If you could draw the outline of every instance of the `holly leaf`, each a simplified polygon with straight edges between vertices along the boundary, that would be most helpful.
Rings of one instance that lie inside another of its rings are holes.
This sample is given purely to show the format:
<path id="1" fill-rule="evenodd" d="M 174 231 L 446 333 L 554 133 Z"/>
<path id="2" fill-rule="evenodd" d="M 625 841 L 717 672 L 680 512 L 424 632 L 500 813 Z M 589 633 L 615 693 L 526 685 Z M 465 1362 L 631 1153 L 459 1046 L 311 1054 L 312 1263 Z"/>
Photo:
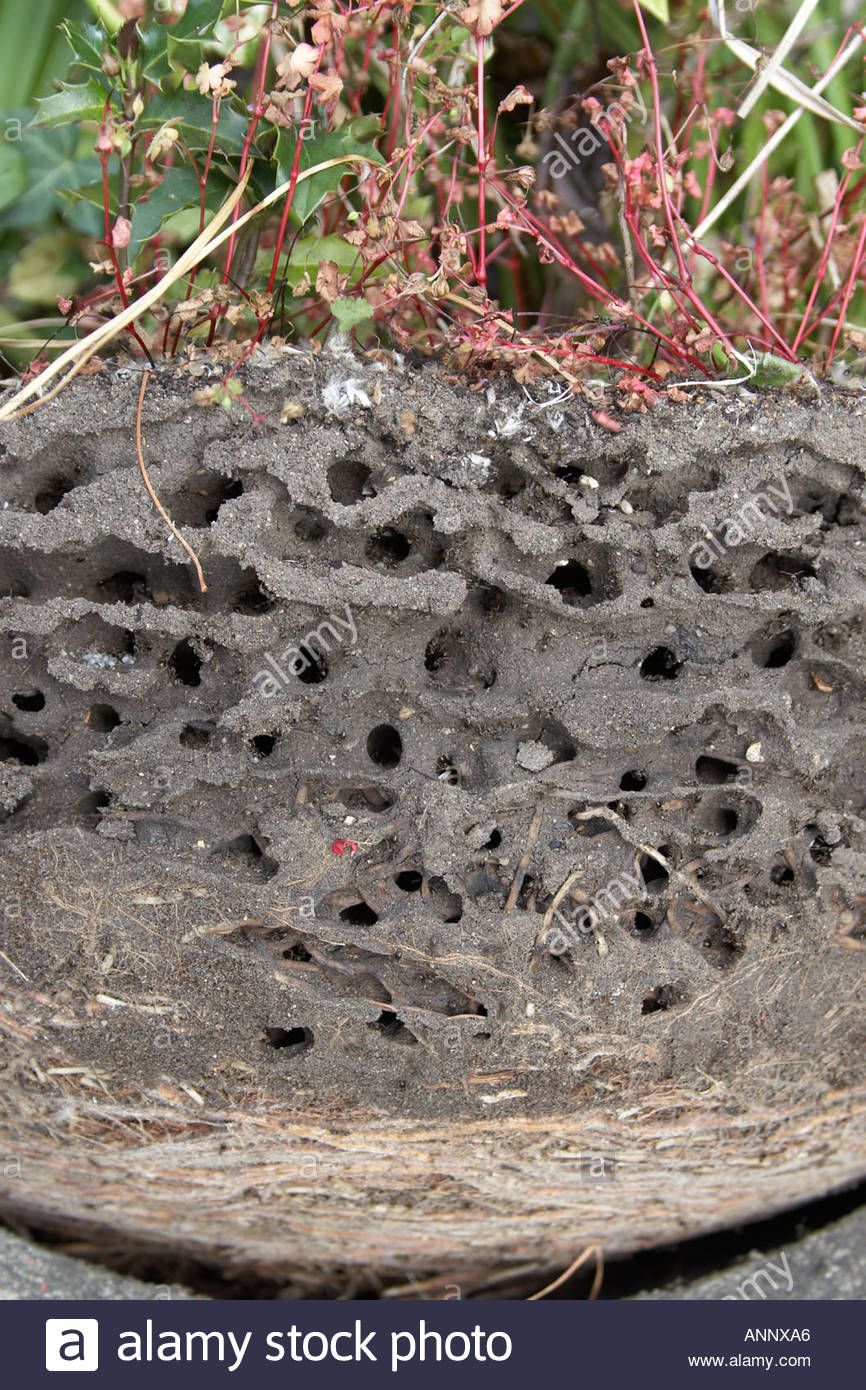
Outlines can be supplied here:
<path id="1" fill-rule="evenodd" d="M 224 5 L 224 0 L 187 0 L 186 10 L 173 24 L 165 29 L 167 40 L 167 59 L 172 68 L 185 72 L 197 70 L 203 58 L 203 47 L 213 35 L 213 29 L 220 18 Z"/>
<path id="2" fill-rule="evenodd" d="M 669 7 L 668 0 L 640 0 L 641 7 L 655 18 L 665 24 L 670 23 Z"/>
<path id="3" fill-rule="evenodd" d="M 187 167 L 172 167 L 167 170 L 163 179 L 135 204 L 132 219 L 132 229 L 129 252 L 130 259 L 137 253 L 142 244 L 158 233 L 164 221 L 186 207 L 200 207 L 200 187 L 193 170 Z M 228 192 L 228 180 L 210 178 L 207 192 L 213 197 L 214 206 L 219 206 Z"/>
<path id="4" fill-rule="evenodd" d="M 168 37 L 170 30 L 165 24 L 154 23 L 145 31 L 140 33 L 142 73 L 146 79 L 159 86 L 171 70 L 168 55 Z"/>
<path id="5" fill-rule="evenodd" d="M 101 73 L 103 58 L 108 42 L 106 35 L 99 25 L 75 22 L 66 20 L 61 27 L 73 53 L 70 66 L 76 65 Z"/>
<path id="6" fill-rule="evenodd" d="M 108 93 L 105 87 L 91 77 L 87 82 L 80 84 L 61 84 L 61 90 L 48 97 L 37 99 L 38 112 L 30 125 L 34 127 L 53 128 L 81 121 L 101 121 Z"/>
<path id="7" fill-rule="evenodd" d="M 137 123 L 137 128 L 143 130 L 156 129 L 166 123 L 178 128 L 181 142 L 191 151 L 207 150 L 211 139 L 212 121 L 212 102 L 195 92 L 179 91 L 171 94 L 158 94 L 153 97 Z M 249 120 L 223 100 L 216 130 L 215 148 L 228 155 L 242 153 Z"/>
<path id="8" fill-rule="evenodd" d="M 299 162 L 300 172 L 326 161 L 350 155 L 358 155 L 372 163 L 381 164 L 385 161 L 372 144 L 373 136 L 382 129 L 378 117 L 369 116 L 350 119 L 337 130 L 317 132 L 302 139 Z M 293 196 L 292 217 L 302 225 L 326 198 L 338 189 L 348 170 L 346 165 L 336 165 L 297 185 Z M 289 181 L 297 148 L 297 138 L 292 131 L 280 130 L 276 147 L 277 183 Z"/>

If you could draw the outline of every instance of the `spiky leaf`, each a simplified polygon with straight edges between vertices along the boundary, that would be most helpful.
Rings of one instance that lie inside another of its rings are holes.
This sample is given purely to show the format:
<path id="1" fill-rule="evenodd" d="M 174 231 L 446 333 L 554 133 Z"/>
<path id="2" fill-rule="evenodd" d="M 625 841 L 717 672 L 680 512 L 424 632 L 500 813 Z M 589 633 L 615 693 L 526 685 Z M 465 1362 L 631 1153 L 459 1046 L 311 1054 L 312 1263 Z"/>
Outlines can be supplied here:
<path id="1" fill-rule="evenodd" d="M 108 92 L 96 79 L 92 78 L 81 84 L 61 84 L 61 90 L 48 97 L 37 99 L 38 111 L 31 125 L 36 127 L 51 128 L 83 121 L 101 121 Z"/>

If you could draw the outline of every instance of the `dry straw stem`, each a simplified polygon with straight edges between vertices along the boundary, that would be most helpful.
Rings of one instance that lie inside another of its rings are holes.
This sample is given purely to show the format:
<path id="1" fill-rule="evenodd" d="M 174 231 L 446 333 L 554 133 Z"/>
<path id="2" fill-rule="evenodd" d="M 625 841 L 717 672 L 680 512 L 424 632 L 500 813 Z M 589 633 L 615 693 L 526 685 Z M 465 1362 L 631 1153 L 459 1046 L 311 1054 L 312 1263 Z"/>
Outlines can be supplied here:
<path id="1" fill-rule="evenodd" d="M 687 240 L 685 244 L 687 250 L 701 240 L 748 184 L 754 175 L 766 162 L 777 147 L 787 136 L 804 113 L 805 106 L 799 105 L 767 140 L 747 167 L 715 205 Z M 857 51 L 865 39 L 857 32 L 848 44 L 838 55 L 825 74 L 810 90 L 814 96 L 819 95 L 841 69 Z M 862 132 L 862 127 L 858 126 L 858 131 Z"/>
<path id="2" fill-rule="evenodd" d="M 54 397 L 82 368 L 90 358 L 161 299 L 170 287 L 218 249 L 223 243 L 260 213 L 283 197 L 292 186 L 292 178 L 283 182 L 251 209 L 233 222 L 231 226 L 215 235 L 231 215 L 244 193 L 250 174 L 249 168 L 236 187 L 205 229 L 171 268 L 151 289 L 110 320 L 73 345 L 42 373 L 18 392 L 0 408 L 0 420 L 12 419 L 25 412 L 22 408 L 33 396 L 38 397 L 31 409 Z M 312 166 L 297 175 L 295 185 L 328 169 L 350 164 L 362 164 L 367 162 L 359 155 L 345 155 Z M 44 387 L 67 368 L 71 367 L 50 393 L 44 395 Z"/>

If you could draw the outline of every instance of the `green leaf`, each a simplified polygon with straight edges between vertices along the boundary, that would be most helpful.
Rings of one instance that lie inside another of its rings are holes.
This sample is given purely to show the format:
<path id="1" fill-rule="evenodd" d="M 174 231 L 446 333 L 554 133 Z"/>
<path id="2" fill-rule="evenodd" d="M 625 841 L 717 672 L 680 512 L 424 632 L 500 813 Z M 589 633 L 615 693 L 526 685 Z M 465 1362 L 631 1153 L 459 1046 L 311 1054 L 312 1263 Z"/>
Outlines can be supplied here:
<path id="1" fill-rule="evenodd" d="M 68 125 L 57 130 L 24 128 L 15 149 L 26 162 L 28 177 L 26 187 L 14 201 L 0 211 L 0 230 L 15 228 L 37 229 L 46 225 L 57 211 L 64 211 L 68 201 L 59 190 L 78 189 L 95 181 L 100 175 L 100 161 L 94 156 L 78 157 L 78 132 Z M 16 113 L 7 111 L 3 116 L 7 123 L 16 118 Z"/>
<path id="2" fill-rule="evenodd" d="M 62 0 L 39 0 L 39 4 L 13 3 L 0 4 L 0 91 L 6 104 L 16 106 L 30 102 L 35 92 L 43 90 L 54 73 L 65 70 L 66 56 L 63 43 L 58 44 L 57 28 L 70 5 Z"/>
<path id="3" fill-rule="evenodd" d="M 200 207 L 200 187 L 193 170 L 187 167 L 175 167 L 167 170 L 161 183 L 149 191 L 145 199 L 140 199 L 135 205 L 132 218 L 132 228 L 129 251 L 130 259 L 135 256 L 142 245 L 159 231 L 164 221 L 186 207 Z M 210 177 L 207 191 L 218 207 L 227 194 L 227 180 Z"/>
<path id="4" fill-rule="evenodd" d="M 755 375 L 750 379 L 749 384 L 753 383 L 757 386 L 770 386 L 784 384 L 798 379 L 803 375 L 804 369 L 801 364 L 789 361 L 768 352 L 758 353 Z M 737 363 L 737 372 L 741 374 L 741 368 Z"/>
<path id="5" fill-rule="evenodd" d="M 16 200 L 27 186 L 27 167 L 23 156 L 6 143 L 0 150 L 0 210 Z"/>
<path id="6" fill-rule="evenodd" d="M 213 30 L 221 15 L 225 0 L 188 0 L 185 13 L 167 29 L 167 58 L 173 68 L 183 71 L 195 73 L 204 59 L 204 47 L 213 40 Z"/>
<path id="7" fill-rule="evenodd" d="M 358 263 L 358 248 L 337 235 L 309 236 L 297 241 L 292 249 L 291 256 L 287 271 L 287 277 L 292 284 L 300 279 L 305 271 L 310 272 L 316 271 L 322 262 L 333 261 L 341 272 L 350 272 Z"/>
<path id="8" fill-rule="evenodd" d="M 38 112 L 30 126 L 51 128 L 72 123 L 89 120 L 101 121 L 108 92 L 99 82 L 92 78 L 82 84 L 61 84 L 61 90 L 46 98 L 37 98 Z"/>
<path id="9" fill-rule="evenodd" d="M 179 130 L 181 142 L 192 151 L 207 150 L 211 138 L 212 120 L 212 102 L 196 92 L 179 91 L 168 95 L 159 94 L 152 99 L 137 124 L 139 129 L 155 129 L 167 122 Z M 215 148 L 229 155 L 242 153 L 249 120 L 224 101 L 221 107 L 216 136 Z"/>
<path id="10" fill-rule="evenodd" d="M 171 71 L 167 53 L 169 29 L 164 24 L 154 23 L 144 33 L 140 32 L 142 72 L 145 78 L 157 85 L 161 84 Z"/>
<path id="11" fill-rule="evenodd" d="M 363 298 L 340 297 L 331 303 L 330 308 L 339 328 L 343 333 L 347 333 L 360 324 L 373 318 L 374 312 L 373 307 Z"/>
<path id="12" fill-rule="evenodd" d="M 302 139 L 298 171 L 303 171 L 319 163 L 351 154 L 359 155 L 371 162 L 380 164 L 385 161 L 372 144 L 372 139 L 381 129 L 379 118 L 367 116 L 348 120 L 338 130 L 317 132 Z M 306 221 L 325 198 L 337 190 L 347 172 L 346 166 L 334 166 L 297 185 L 293 196 L 292 216 L 300 225 Z M 278 184 L 290 178 L 297 147 L 297 139 L 291 131 L 280 130 L 276 150 Z"/>
<path id="13" fill-rule="evenodd" d="M 68 296 L 76 291 L 78 277 L 76 271 L 66 264 L 66 254 L 70 248 L 69 234 L 58 229 L 29 241 L 16 258 L 7 281 L 8 298 L 39 305 L 57 294 Z"/>
<path id="14" fill-rule="evenodd" d="M 70 66 L 76 65 L 101 73 L 104 52 L 108 44 L 107 36 L 99 25 L 64 21 L 62 28 L 73 54 Z"/>
<path id="15" fill-rule="evenodd" d="M 640 0 L 641 7 L 654 17 L 667 25 L 670 21 L 668 0 Z"/>

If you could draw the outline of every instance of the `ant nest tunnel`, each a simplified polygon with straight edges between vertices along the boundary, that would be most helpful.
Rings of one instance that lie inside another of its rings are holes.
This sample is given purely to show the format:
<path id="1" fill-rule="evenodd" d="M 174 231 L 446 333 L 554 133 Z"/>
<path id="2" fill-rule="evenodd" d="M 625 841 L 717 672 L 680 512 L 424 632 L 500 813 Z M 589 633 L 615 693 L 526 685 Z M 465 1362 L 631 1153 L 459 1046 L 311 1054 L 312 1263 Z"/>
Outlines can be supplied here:
<path id="1" fill-rule="evenodd" d="M 862 398 L 718 395 L 623 418 L 621 432 L 606 432 L 545 382 L 467 384 L 438 370 L 326 352 L 311 357 L 265 349 L 242 374 L 246 403 L 229 413 L 194 402 L 209 363 L 158 370 L 144 390 L 142 448 L 153 489 L 202 563 L 207 590 L 147 496 L 135 451 L 139 374 L 103 371 L 0 430 L 2 999 L 0 1214 L 17 1225 L 99 1249 L 197 1261 L 228 1279 L 260 1278 L 300 1296 L 372 1291 L 499 1296 L 565 1267 L 589 1244 L 612 1256 L 756 1218 L 848 1184 L 866 1173 L 866 781 L 864 713 L 864 408 Z"/>

